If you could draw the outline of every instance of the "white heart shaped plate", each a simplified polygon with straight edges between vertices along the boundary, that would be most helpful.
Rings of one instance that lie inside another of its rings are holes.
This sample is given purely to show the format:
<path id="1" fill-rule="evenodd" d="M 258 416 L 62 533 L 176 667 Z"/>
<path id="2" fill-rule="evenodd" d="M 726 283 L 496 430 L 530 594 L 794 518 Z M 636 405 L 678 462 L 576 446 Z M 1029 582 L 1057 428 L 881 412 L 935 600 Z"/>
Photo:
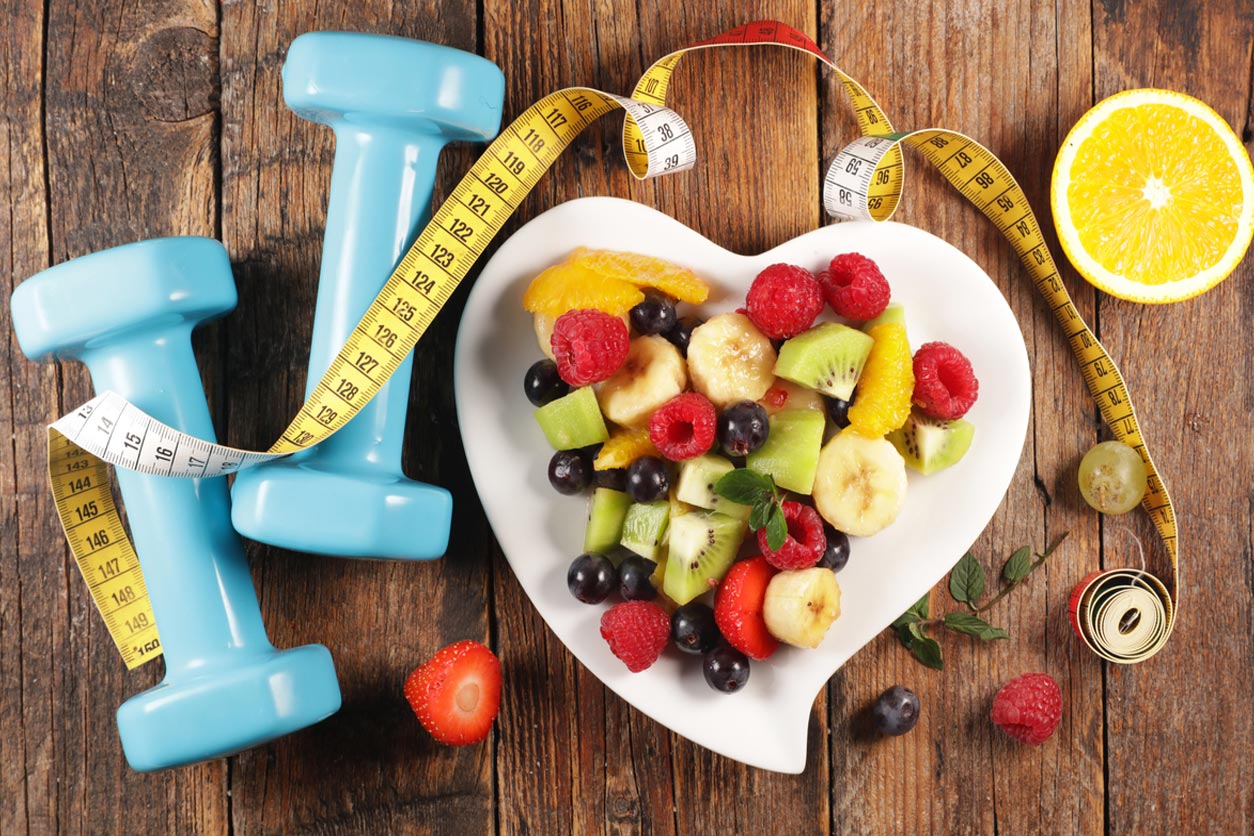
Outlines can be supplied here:
<path id="1" fill-rule="evenodd" d="M 931 234 L 899 223 L 842 223 L 819 228 L 755 257 L 730 253 L 672 218 L 644 205 L 615 198 L 593 197 L 565 202 L 534 219 L 509 238 L 485 267 L 467 301 L 459 330 L 455 362 L 456 405 L 466 454 L 482 504 L 513 571 L 545 622 L 580 661 L 621 698 L 682 736 L 735 760 L 770 770 L 797 774 L 805 769 L 808 719 L 816 693 L 841 665 L 937 583 L 978 537 L 1000 504 L 1016 468 L 1026 435 L 1030 401 L 1030 370 L 1023 337 L 1011 309 L 992 280 L 968 256 Z M 817 271 L 839 252 L 858 251 L 875 260 L 890 283 L 894 300 L 903 303 L 911 345 L 939 339 L 953 343 L 970 359 L 980 381 L 980 398 L 967 417 L 977 428 L 972 448 L 958 464 L 928 478 L 912 472 L 904 508 L 894 525 L 872 537 L 852 540 L 850 561 L 839 576 L 842 613 L 816 651 L 783 647 L 767 662 L 754 662 L 746 688 L 732 696 L 715 692 L 704 682 L 699 659 L 670 648 L 645 672 L 631 674 L 599 635 L 599 621 L 606 607 L 581 605 L 568 594 L 565 577 L 570 561 L 580 553 L 587 506 L 580 498 L 557 495 L 548 484 L 546 470 L 551 453 L 521 385 L 527 368 L 542 356 L 521 300 L 529 280 L 580 245 L 646 253 L 689 266 L 714 287 L 701 311 L 704 316 L 738 308 L 755 276 L 768 265 L 785 261 Z"/>

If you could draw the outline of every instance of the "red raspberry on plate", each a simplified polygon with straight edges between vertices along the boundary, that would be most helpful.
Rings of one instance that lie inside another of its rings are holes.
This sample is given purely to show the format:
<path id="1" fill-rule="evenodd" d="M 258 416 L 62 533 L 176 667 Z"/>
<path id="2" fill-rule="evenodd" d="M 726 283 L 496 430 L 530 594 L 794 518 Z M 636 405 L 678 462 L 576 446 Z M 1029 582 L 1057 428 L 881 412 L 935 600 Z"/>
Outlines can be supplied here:
<path id="1" fill-rule="evenodd" d="M 829 269 L 820 273 L 818 279 L 827 302 L 836 314 L 847 319 L 857 321 L 867 321 L 880 315 L 889 304 L 891 293 L 888 283 L 874 261 L 858 253 L 846 253 L 835 256 L 830 262 Z"/>
<path id="2" fill-rule="evenodd" d="M 824 301 L 821 287 L 810 271 L 798 266 L 783 264 L 767 266 L 753 281 L 746 298 L 746 313 L 756 326 L 770 339 L 788 339 L 808 329 L 823 309 Z"/>
<path id="3" fill-rule="evenodd" d="M 413 671 L 404 684 L 404 695 L 421 723 L 437 742 L 447 745 L 477 744 L 486 738 L 498 713 L 502 680 L 500 664 L 496 656 L 483 644 L 468 640 L 454 643 L 438 651 L 433 658 Z"/>
<path id="4" fill-rule="evenodd" d="M 1003 685 L 994 698 L 990 716 L 993 722 L 1009 736 L 1017 741 L 1038 746 L 1052 735 L 1060 723 L 1062 708 L 1061 689 L 1052 677 L 1044 673 L 1032 673 L 1019 676 Z"/>
<path id="5" fill-rule="evenodd" d="M 623 365 L 629 350 L 629 334 L 626 326 L 621 319 L 594 309 L 576 309 L 563 314 L 556 320 L 550 342 L 560 378 L 572 386 L 583 386 L 605 380 Z"/>
<path id="6" fill-rule="evenodd" d="M 717 627 L 730 645 L 754 660 L 763 660 L 772 655 L 779 646 L 779 641 L 768 631 L 763 614 L 763 606 L 767 587 L 771 579 L 777 572 L 762 555 L 735 563 L 719 586 L 715 597 L 714 614 Z"/>
<path id="7" fill-rule="evenodd" d="M 670 633 L 670 619 L 665 610 L 654 602 L 638 600 L 617 604 L 604 613 L 601 619 L 600 632 L 609 645 L 612 652 L 634 673 L 647 669 L 654 663 L 667 643 Z"/>
<path id="8" fill-rule="evenodd" d="M 959 350 L 944 342 L 929 342 L 921 346 L 913 356 L 913 367 L 915 382 L 912 399 L 928 416 L 943 420 L 954 420 L 962 417 L 977 400 L 979 386 L 970 362 Z"/>
<path id="9" fill-rule="evenodd" d="M 701 455 L 709 451 L 714 444 L 716 433 L 717 411 L 711 402 L 704 396 L 695 392 L 688 392 L 675 397 L 654 411 L 649 421 L 649 437 L 654 446 L 667 458 L 673 461 L 680 461 Z"/>
<path id="10" fill-rule="evenodd" d="M 826 549 L 826 538 L 822 520 L 814 508 L 795 501 L 783 501 L 782 506 L 788 529 L 788 535 L 783 545 L 778 551 L 770 550 L 766 527 L 757 530 L 758 545 L 765 559 L 773 566 L 782 570 L 797 570 L 810 568 L 818 563 Z"/>

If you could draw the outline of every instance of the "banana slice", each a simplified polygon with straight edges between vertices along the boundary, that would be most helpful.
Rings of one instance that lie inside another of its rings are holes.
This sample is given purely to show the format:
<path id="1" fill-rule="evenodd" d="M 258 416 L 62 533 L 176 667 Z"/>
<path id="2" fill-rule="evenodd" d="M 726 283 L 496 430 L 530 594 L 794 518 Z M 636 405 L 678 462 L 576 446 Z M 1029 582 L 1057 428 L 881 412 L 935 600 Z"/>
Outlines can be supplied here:
<path id="1" fill-rule="evenodd" d="M 839 530 L 854 536 L 870 536 L 884 529 L 896 519 L 904 502 L 907 480 L 904 460 L 891 443 L 884 439 L 868 439 L 850 431 L 842 431 L 830 440 L 821 451 L 813 492 L 816 507 L 825 520 Z"/>
<path id="2" fill-rule="evenodd" d="M 546 357 L 550 359 L 554 359 L 551 343 L 551 338 L 557 318 L 542 312 L 536 312 L 533 317 L 533 325 L 539 346 Z M 630 331 L 631 327 L 629 314 L 624 314 L 620 317 Z"/>
<path id="3" fill-rule="evenodd" d="M 730 313 L 713 317 L 692 332 L 688 349 L 688 368 L 695 389 L 720 407 L 742 400 L 756 401 L 763 396 L 774 380 L 776 353 L 771 341 L 743 314 Z"/>
<path id="4" fill-rule="evenodd" d="M 840 615 L 840 589 L 834 572 L 827 568 L 815 567 L 806 570 L 780 572 L 771 579 L 766 590 L 762 612 L 768 631 L 780 641 L 802 648 L 815 648 L 820 644 L 830 626 Z"/>
<path id="5" fill-rule="evenodd" d="M 546 357 L 550 359 L 554 359 L 551 343 L 551 337 L 556 322 L 556 318 L 544 313 L 535 313 L 533 319 L 534 328 L 539 346 Z"/>
<path id="6" fill-rule="evenodd" d="M 685 390 L 687 383 L 687 368 L 683 357 L 675 346 L 661 336 L 644 336 L 632 340 L 628 356 L 621 368 L 597 388 L 597 396 L 604 416 L 615 423 L 629 427 L 645 427 L 653 411 Z"/>

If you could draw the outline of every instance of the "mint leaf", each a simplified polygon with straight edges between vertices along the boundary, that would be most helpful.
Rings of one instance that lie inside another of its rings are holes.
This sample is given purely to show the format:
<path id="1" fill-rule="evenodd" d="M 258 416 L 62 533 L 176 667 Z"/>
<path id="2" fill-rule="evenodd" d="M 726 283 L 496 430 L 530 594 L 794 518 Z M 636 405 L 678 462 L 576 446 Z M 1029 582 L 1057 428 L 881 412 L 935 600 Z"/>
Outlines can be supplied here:
<path id="1" fill-rule="evenodd" d="M 1003 567 L 1002 574 L 1005 580 L 1011 583 L 1019 582 L 1031 572 L 1031 549 L 1027 546 L 1023 546 L 1012 554 Z"/>
<path id="2" fill-rule="evenodd" d="M 956 632 L 977 637 L 984 641 L 996 639 L 1009 639 L 1008 635 L 1004 630 L 993 626 L 976 615 L 965 612 L 952 612 L 944 616 L 943 623 L 946 628 Z"/>
<path id="3" fill-rule="evenodd" d="M 930 613 L 930 591 L 922 596 L 908 611 L 908 613 L 913 613 L 922 619 L 926 619 Z"/>
<path id="4" fill-rule="evenodd" d="M 895 628 L 899 628 L 911 623 L 922 620 L 927 618 L 929 614 L 929 603 L 930 593 L 927 593 L 893 622 L 891 626 Z"/>
<path id="5" fill-rule="evenodd" d="M 733 503 L 753 506 L 766 499 L 774 499 L 774 484 L 770 478 L 747 468 L 738 468 L 723 475 L 714 486 L 715 493 Z"/>
<path id="6" fill-rule="evenodd" d="M 766 526 L 767 538 L 767 544 L 771 551 L 777 551 L 782 548 L 788 537 L 788 526 L 780 504 L 774 503 Z"/>
<path id="7" fill-rule="evenodd" d="M 917 622 L 927 618 L 929 614 L 929 606 L 930 592 L 926 594 L 894 621 L 891 626 L 897 633 L 900 643 L 908 648 L 913 638 L 916 634 L 922 637 L 921 628 L 917 626 Z"/>
<path id="8" fill-rule="evenodd" d="M 917 660 L 926 666 L 938 670 L 943 670 L 944 666 L 940 645 L 933 639 L 925 635 L 913 638 L 908 647 Z"/>
<path id="9" fill-rule="evenodd" d="M 769 500 L 764 500 L 755 504 L 752 508 L 749 520 L 749 526 L 751 530 L 757 531 L 767 526 L 771 512 L 774 506 L 773 502 Z"/>
<path id="10" fill-rule="evenodd" d="M 949 579 L 949 588 L 951 596 L 957 601 L 974 605 L 983 594 L 985 590 L 986 582 L 984 570 L 971 552 L 967 552 L 960 560 L 952 572 Z"/>

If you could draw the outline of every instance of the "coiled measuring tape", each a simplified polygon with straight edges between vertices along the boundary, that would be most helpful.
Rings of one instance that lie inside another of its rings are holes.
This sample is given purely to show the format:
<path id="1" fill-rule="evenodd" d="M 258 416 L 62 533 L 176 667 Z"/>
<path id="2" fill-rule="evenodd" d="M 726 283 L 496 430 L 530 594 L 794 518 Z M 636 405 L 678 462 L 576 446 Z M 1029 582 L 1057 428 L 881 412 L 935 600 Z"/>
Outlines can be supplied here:
<path id="1" fill-rule="evenodd" d="M 70 546 L 129 668 L 156 656 L 136 654 L 136 637 L 125 630 L 142 622 L 118 620 L 122 612 L 155 628 L 136 556 L 109 494 L 105 463 L 162 476 L 192 478 L 224 476 L 319 444 L 347 423 L 376 394 L 410 352 L 490 242 L 542 176 L 583 129 L 611 110 L 624 109 L 623 148 L 629 169 L 638 180 L 686 170 L 695 164 L 696 150 L 690 129 L 664 102 L 674 68 L 686 54 L 702 48 L 774 44 L 808 53 L 834 70 L 844 85 L 864 137 L 837 155 L 824 180 L 824 201 L 831 215 L 885 221 L 898 205 L 904 186 L 903 143 L 922 151 L 969 198 L 1000 224 L 1047 299 L 1061 300 L 1055 311 L 1068 333 L 1090 388 L 1117 436 L 1139 449 L 1151 471 L 1151 497 L 1160 496 L 1163 504 L 1150 509 L 1175 563 L 1175 532 L 1170 500 L 1146 452 L 1119 372 L 1070 304 L 1022 191 L 993 154 L 960 134 L 939 130 L 894 135 L 887 116 L 859 83 L 835 66 L 804 33 L 776 21 L 757 21 L 661 58 L 646 71 L 628 98 L 580 86 L 558 90 L 532 105 L 505 128 L 457 185 L 407 251 L 310 396 L 278 440 L 265 452 L 247 451 L 194 438 L 162 424 L 113 393 L 104 392 L 49 426 L 49 468 L 58 510 Z M 120 603 L 109 584 L 92 584 L 91 570 L 104 559 L 131 580 L 132 599 Z M 74 521 L 85 495 L 74 489 L 87 476 L 94 500 L 89 521 Z M 1169 634 L 1175 599 L 1163 593 L 1166 629 L 1151 654 Z M 1107 659 L 1119 655 L 1100 639 L 1085 639 Z M 971 187 L 964 171 L 983 176 Z M 1126 404 L 1126 416 L 1106 405 Z M 984 186 L 989 176 L 999 189 Z M 997 196 L 980 201 L 991 190 Z"/>

